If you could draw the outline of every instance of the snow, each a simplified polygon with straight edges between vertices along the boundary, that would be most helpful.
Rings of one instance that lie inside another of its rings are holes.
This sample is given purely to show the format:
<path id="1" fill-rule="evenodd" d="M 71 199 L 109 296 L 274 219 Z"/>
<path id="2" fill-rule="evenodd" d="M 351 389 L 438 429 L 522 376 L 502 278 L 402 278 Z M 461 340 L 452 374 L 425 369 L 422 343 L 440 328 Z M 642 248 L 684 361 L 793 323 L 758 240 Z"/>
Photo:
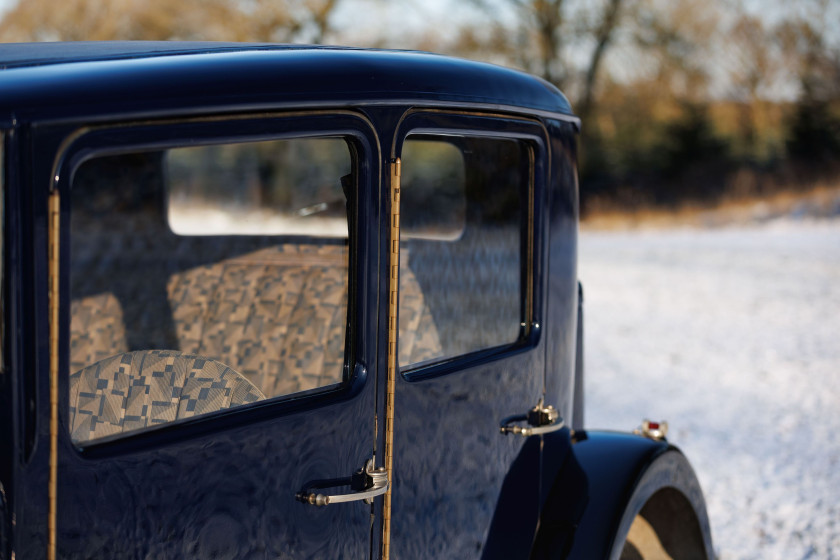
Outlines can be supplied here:
<path id="1" fill-rule="evenodd" d="M 585 295 L 587 428 L 632 430 L 645 418 L 670 422 L 669 440 L 683 450 L 696 470 L 706 498 L 716 555 L 721 559 L 754 559 L 840 558 L 840 220 L 787 220 L 723 229 L 676 229 L 657 231 L 581 232 L 580 273 Z"/>

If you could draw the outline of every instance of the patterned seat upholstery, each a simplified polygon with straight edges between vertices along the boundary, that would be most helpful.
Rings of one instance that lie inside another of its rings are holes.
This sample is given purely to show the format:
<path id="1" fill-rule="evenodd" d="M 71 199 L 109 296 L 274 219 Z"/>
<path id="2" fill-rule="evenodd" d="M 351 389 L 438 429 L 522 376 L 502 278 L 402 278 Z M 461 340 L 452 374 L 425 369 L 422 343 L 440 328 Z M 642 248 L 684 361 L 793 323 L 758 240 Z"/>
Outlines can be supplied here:
<path id="1" fill-rule="evenodd" d="M 183 351 L 208 356 L 231 365 L 269 397 L 292 393 L 341 382 L 343 370 L 347 307 L 347 284 L 348 252 L 345 246 L 284 245 L 264 249 L 171 276 L 167 289 L 179 344 Z"/>
<path id="2" fill-rule="evenodd" d="M 119 302 L 112 293 L 103 293 L 97 295 L 73 300 L 71 304 L 70 357 L 70 370 L 75 371 L 110 356 L 128 351 L 122 309 Z"/>
<path id="3" fill-rule="evenodd" d="M 293 393 L 341 382 L 346 327 L 348 254 L 345 246 L 286 245 L 263 250 L 187 271 L 170 279 L 168 291 L 181 351 L 208 356 L 231 365 L 269 397 Z M 401 266 L 400 321 L 400 363 L 418 363 L 438 356 L 441 348 L 436 328 L 417 281 L 405 260 Z"/>
<path id="4" fill-rule="evenodd" d="M 231 393 L 230 400 L 216 396 L 191 405 L 170 402 L 174 394 L 181 395 L 186 377 L 168 373 L 174 368 L 200 379 L 216 378 L 199 372 L 202 368 L 225 368 L 220 379 L 227 380 L 241 375 L 247 387 L 253 386 L 260 398 L 269 398 L 342 382 L 347 316 L 348 252 L 346 245 L 288 245 L 273 246 L 171 274 L 165 287 L 178 351 L 139 351 L 123 354 L 130 349 L 122 316 L 138 316 L 137 308 L 146 304 L 141 291 L 144 278 L 128 274 L 120 277 L 123 291 L 138 295 L 121 305 L 129 306 L 127 314 L 111 292 L 74 300 L 71 306 L 71 421 L 74 440 L 81 441 L 248 402 Z M 400 321 L 400 364 L 417 363 L 439 356 L 441 347 L 437 331 L 419 285 L 405 258 L 401 266 Z M 151 340 L 163 340 L 163 334 L 148 333 Z M 136 400 L 135 391 L 145 391 L 145 400 Z M 162 323 L 145 317 L 140 325 Z"/>
<path id="5" fill-rule="evenodd" d="M 408 251 L 403 251 L 401 255 L 400 269 L 399 316 L 399 351 L 398 362 L 401 366 L 406 365 L 416 364 L 439 357 L 442 349 L 438 332 L 430 310 L 424 299 L 420 284 L 409 266 Z"/>
<path id="6" fill-rule="evenodd" d="M 77 371 L 70 376 L 70 414 L 69 420 L 71 439 L 78 444 L 103 437 L 152 426 L 257 401 L 265 398 L 261 392 L 243 377 L 224 364 L 203 357 L 171 351 L 150 350 L 118 354 Z"/>

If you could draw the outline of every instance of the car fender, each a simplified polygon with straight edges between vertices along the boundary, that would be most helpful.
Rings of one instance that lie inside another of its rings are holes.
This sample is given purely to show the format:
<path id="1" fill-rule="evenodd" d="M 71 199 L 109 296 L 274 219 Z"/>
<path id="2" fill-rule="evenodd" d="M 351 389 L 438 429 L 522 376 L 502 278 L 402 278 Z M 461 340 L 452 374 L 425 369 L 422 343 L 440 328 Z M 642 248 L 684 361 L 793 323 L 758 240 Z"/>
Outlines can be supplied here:
<path id="1" fill-rule="evenodd" d="M 619 558 L 633 522 L 640 513 L 654 526 L 662 548 L 674 558 L 712 558 L 711 536 L 705 504 L 696 476 L 682 453 L 664 440 L 655 440 L 631 434 L 608 432 L 577 432 L 572 434 L 571 453 L 556 452 L 553 458 L 550 448 L 562 449 L 563 442 L 546 440 L 544 469 L 547 475 L 555 476 L 546 496 L 531 558 Z"/>

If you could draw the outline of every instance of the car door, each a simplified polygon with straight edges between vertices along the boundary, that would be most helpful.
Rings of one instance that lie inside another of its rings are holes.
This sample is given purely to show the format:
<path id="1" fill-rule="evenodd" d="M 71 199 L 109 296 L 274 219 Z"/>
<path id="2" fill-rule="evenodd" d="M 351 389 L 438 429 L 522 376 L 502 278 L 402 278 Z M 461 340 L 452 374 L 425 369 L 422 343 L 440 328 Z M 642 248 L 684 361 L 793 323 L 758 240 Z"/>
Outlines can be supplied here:
<path id="1" fill-rule="evenodd" d="M 400 249 L 399 366 L 394 399 L 394 469 L 391 540 L 394 557 L 465 558 L 469 557 L 506 558 L 528 555 L 539 511 L 540 437 L 528 437 L 527 413 L 544 397 L 544 343 L 541 337 L 543 287 L 538 280 L 543 266 L 542 212 L 548 159 L 542 125 L 526 119 L 458 112 L 414 111 L 404 116 L 396 138 L 394 156 L 400 159 Z M 553 418 L 544 424 L 559 427 L 559 419 Z"/>
<path id="2" fill-rule="evenodd" d="M 38 345 L 38 391 L 31 461 L 50 468 L 25 470 L 20 483 L 31 498 L 17 524 L 22 556 L 43 557 L 43 546 L 58 557 L 141 558 L 369 557 L 378 546 L 379 495 L 387 489 L 376 448 L 376 376 L 377 318 L 377 212 L 378 150 L 375 134 L 366 120 L 348 112 L 303 113 L 76 126 L 41 127 L 33 135 L 33 208 L 49 209 L 47 228 L 33 227 L 32 254 L 50 271 L 49 304 L 37 322 Z M 47 215 L 36 212 L 34 223 L 45 224 Z"/>

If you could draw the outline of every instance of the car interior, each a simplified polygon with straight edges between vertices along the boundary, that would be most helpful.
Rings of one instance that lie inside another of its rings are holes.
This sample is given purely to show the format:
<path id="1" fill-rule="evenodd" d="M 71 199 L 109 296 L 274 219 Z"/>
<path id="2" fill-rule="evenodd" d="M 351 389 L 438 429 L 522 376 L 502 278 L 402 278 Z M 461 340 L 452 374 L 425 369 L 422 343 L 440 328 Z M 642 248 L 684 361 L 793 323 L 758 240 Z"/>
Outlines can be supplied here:
<path id="1" fill-rule="evenodd" d="M 76 445 L 214 411 L 341 384 L 348 378 L 349 294 L 356 166 L 352 144 L 339 137 L 191 147 L 98 156 L 79 165 L 72 180 L 70 226 L 70 432 Z M 518 340 L 523 334 L 522 204 L 519 184 L 523 177 L 522 147 L 512 141 L 477 139 L 445 140 L 420 135 L 406 143 L 404 191 L 399 304 L 399 364 L 404 370 Z M 490 179 L 508 188 L 487 189 Z"/>

